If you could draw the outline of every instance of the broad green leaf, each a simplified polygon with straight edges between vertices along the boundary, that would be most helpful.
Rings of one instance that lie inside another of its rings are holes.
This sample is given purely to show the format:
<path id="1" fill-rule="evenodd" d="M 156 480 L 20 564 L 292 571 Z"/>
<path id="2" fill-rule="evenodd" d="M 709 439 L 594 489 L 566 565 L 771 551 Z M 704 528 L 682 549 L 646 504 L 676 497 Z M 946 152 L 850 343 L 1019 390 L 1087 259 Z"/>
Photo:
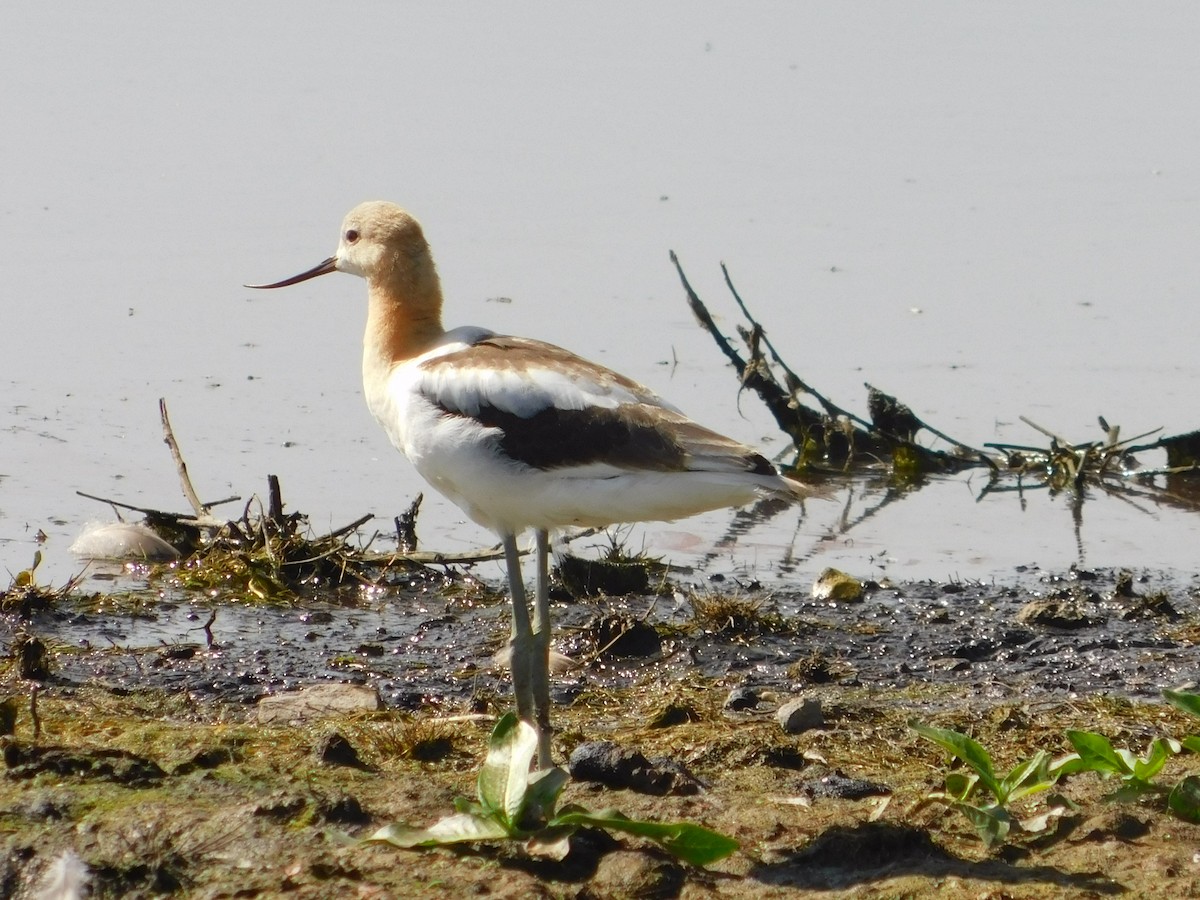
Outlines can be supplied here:
<path id="1" fill-rule="evenodd" d="M 1200 736 L 1188 736 L 1180 741 L 1181 747 L 1193 753 L 1200 753 Z"/>
<path id="2" fill-rule="evenodd" d="M 949 729 L 943 729 L 925 725 L 916 720 L 910 720 L 908 724 L 920 735 L 937 744 L 978 772 L 983 785 L 998 798 L 1002 790 L 995 775 L 990 755 L 980 744 L 966 735 Z"/>
<path id="3" fill-rule="evenodd" d="M 1147 781 L 1157 775 L 1170 757 L 1180 751 L 1181 747 L 1180 743 L 1170 738 L 1156 738 L 1149 746 L 1146 756 L 1134 761 L 1132 774 L 1135 779 Z"/>
<path id="4" fill-rule="evenodd" d="M 536 828 L 553 816 L 559 796 L 570 778 L 569 774 L 561 768 L 555 767 L 533 773 L 529 778 L 520 824 L 524 828 Z"/>
<path id="5" fill-rule="evenodd" d="M 1168 806 L 1171 811 L 1180 818 L 1189 822 L 1200 823 L 1200 777 L 1193 775 L 1189 775 L 1179 782 L 1171 792 L 1168 798 Z"/>
<path id="6" fill-rule="evenodd" d="M 1115 749 L 1107 738 L 1099 734 L 1085 731 L 1068 730 L 1066 734 L 1080 758 L 1082 770 L 1121 775 L 1131 774 L 1132 764 L 1127 751 L 1123 754 Z"/>
<path id="7" fill-rule="evenodd" d="M 1200 718 L 1200 694 L 1179 691 L 1167 690 L 1163 690 L 1163 696 L 1168 702 L 1179 709 L 1199 718 Z"/>
<path id="8" fill-rule="evenodd" d="M 616 810 L 593 812 L 571 810 L 560 814 L 548 824 L 552 828 L 565 825 L 595 827 L 632 834 L 652 840 L 677 857 L 695 866 L 704 866 L 724 858 L 739 849 L 739 843 L 730 837 L 690 823 L 655 823 L 630 819 Z"/>
<path id="9" fill-rule="evenodd" d="M 1114 748 L 1114 751 L 1120 759 L 1125 767 L 1128 774 L 1132 776 L 1137 762 L 1138 758 L 1133 752 L 1125 748 Z"/>
<path id="10" fill-rule="evenodd" d="M 979 774 L 953 771 L 947 774 L 944 781 L 947 795 L 957 801 L 966 801 L 972 794 L 980 779 Z"/>
<path id="11" fill-rule="evenodd" d="M 1051 777 L 1057 779 L 1086 770 L 1086 766 L 1078 753 L 1071 753 L 1056 758 L 1050 765 L 1048 771 Z"/>
<path id="12" fill-rule="evenodd" d="M 1038 751 L 1029 759 L 1015 766 L 1002 781 L 1001 785 L 1004 795 L 997 798 L 1001 805 L 1048 789 L 1054 786 L 1057 778 L 1049 773 L 1050 755 L 1045 751 Z"/>
<path id="13" fill-rule="evenodd" d="M 465 814 L 455 814 L 444 818 L 427 828 L 414 828 L 397 823 L 380 829 L 365 840 L 372 842 L 381 842 L 404 848 L 425 847 L 464 842 L 475 842 L 506 839 L 509 835 L 503 825 L 493 819 Z"/>
<path id="14" fill-rule="evenodd" d="M 530 774 L 530 766 L 537 749 L 537 735 L 533 727 L 518 718 L 515 713 L 509 712 L 499 720 L 491 735 L 487 757 L 478 777 L 477 790 L 480 803 L 486 816 L 497 812 L 510 829 L 515 827 L 520 818 Z"/>
<path id="15" fill-rule="evenodd" d="M 1008 812 L 999 806 L 977 807 L 968 804 L 957 804 L 957 808 L 961 810 L 975 828 L 981 838 L 989 849 L 1003 843 L 1011 830 L 1012 820 Z"/>

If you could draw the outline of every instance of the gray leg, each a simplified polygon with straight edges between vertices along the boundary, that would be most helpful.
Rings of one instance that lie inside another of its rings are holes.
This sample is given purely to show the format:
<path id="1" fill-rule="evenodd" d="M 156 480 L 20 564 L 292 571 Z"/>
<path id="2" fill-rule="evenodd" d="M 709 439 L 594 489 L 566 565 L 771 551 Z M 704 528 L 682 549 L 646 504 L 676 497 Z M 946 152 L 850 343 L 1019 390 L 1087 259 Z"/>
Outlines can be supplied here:
<path id="1" fill-rule="evenodd" d="M 549 609 L 549 539 L 547 530 L 541 529 L 535 531 L 536 545 L 536 593 L 533 613 L 532 636 L 533 650 L 531 668 L 533 703 L 539 737 L 539 768 L 552 767 L 551 748 L 552 727 L 551 722 L 551 705 L 549 691 L 549 658 L 551 638 L 551 625 Z"/>
<path id="2" fill-rule="evenodd" d="M 512 625 L 511 638 L 511 672 L 518 717 L 536 727 L 533 685 L 531 679 L 531 672 L 535 651 L 533 635 L 515 535 L 505 534 L 502 538 L 510 584 Z"/>

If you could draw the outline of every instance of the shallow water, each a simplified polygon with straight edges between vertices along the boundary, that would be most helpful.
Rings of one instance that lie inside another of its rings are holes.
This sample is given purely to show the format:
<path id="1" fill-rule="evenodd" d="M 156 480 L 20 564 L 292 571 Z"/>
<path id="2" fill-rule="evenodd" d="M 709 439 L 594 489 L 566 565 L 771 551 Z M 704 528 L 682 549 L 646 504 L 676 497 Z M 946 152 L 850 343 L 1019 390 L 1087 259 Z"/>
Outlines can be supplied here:
<path id="1" fill-rule="evenodd" d="M 352 278 L 330 278 L 266 296 L 239 286 L 289 275 L 329 255 L 343 211 L 370 196 L 399 200 L 423 219 L 445 279 L 449 320 L 549 339 L 623 370 L 718 429 L 777 453 L 783 443 L 753 397 L 737 398 L 732 373 L 691 318 L 666 252 L 676 249 L 696 289 L 731 329 L 736 318 L 717 266 L 721 260 L 794 369 L 842 406 L 865 412 L 864 380 L 897 395 L 926 420 L 965 442 L 1042 443 L 1017 417 L 1023 414 L 1077 442 L 1098 437 L 1097 413 L 1133 434 L 1161 426 L 1175 434 L 1200 425 L 1195 358 L 1200 122 L 1184 113 L 1198 101 L 1200 10 L 1183 3 L 1152 17 L 1117 3 L 1020 4 L 990 9 L 941 2 L 915 10 L 881 2 L 847 5 L 609 4 L 591 11 L 544 3 L 453 8 L 382 6 L 331 16 L 324 5 L 302 3 L 169 8 L 143 1 L 106 10 L 12 10 L 0 37 L 5 131 L 0 231 L 9 262 L 0 272 L 6 337 L 0 381 L 0 561 L 12 572 L 29 565 L 39 528 L 47 535 L 43 576 L 59 583 L 78 566 L 65 550 L 86 521 L 111 516 L 76 489 L 158 509 L 184 507 L 157 421 L 156 398 L 165 396 L 198 489 L 206 499 L 265 491 L 266 473 L 279 474 L 289 507 L 307 512 L 320 532 L 374 511 L 385 524 L 424 487 L 367 416 L 357 378 L 364 288 Z M 1006 578 L 1018 564 L 1133 566 L 1196 571 L 1197 515 L 1148 498 L 1089 497 L 1077 525 L 1068 497 L 1002 495 L 976 502 L 981 476 L 955 476 L 883 506 L 859 486 L 758 527 L 710 556 L 731 519 L 725 512 L 635 531 L 630 540 L 677 562 L 805 581 L 828 563 L 870 576 Z M 426 547 L 457 552 L 492 540 L 443 501 L 427 495 L 420 527 Z"/>

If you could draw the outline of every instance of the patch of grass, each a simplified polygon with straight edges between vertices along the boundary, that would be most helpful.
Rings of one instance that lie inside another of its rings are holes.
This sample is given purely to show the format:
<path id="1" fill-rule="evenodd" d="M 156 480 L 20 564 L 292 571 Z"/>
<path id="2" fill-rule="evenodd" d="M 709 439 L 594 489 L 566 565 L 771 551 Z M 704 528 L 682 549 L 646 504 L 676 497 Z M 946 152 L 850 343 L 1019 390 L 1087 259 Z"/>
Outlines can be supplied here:
<path id="1" fill-rule="evenodd" d="M 13 575 L 8 588 L 0 592 L 0 613 L 15 613 L 23 619 L 29 619 L 36 613 L 51 609 L 55 604 L 73 591 L 79 584 L 82 576 L 77 576 L 68 580 L 63 586 L 56 588 L 39 584 L 35 573 L 42 561 L 41 550 L 36 550 L 30 567 Z"/>
<path id="2" fill-rule="evenodd" d="M 450 757 L 465 755 L 457 748 L 457 742 L 461 737 L 460 730 L 470 727 L 472 734 L 478 730 L 475 725 L 468 723 L 446 723 L 427 718 L 388 718 L 357 723 L 351 733 L 352 742 L 375 757 L 382 759 L 402 759 L 420 762 L 440 762 Z"/>
<path id="3" fill-rule="evenodd" d="M 718 634 L 727 639 L 732 637 L 751 638 L 757 635 L 772 633 L 798 633 L 806 627 L 798 620 L 789 620 L 776 611 L 764 609 L 770 597 L 766 596 L 755 599 L 749 599 L 730 594 L 723 594 L 692 592 L 688 597 L 693 613 L 690 625 L 704 633 Z"/>

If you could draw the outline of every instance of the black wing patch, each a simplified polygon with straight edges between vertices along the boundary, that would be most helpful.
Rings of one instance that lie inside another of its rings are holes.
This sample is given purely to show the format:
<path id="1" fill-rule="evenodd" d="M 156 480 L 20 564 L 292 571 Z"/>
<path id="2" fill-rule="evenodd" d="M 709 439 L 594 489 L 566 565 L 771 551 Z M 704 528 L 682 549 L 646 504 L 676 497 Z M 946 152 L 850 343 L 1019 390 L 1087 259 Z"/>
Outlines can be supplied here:
<path id="1" fill-rule="evenodd" d="M 695 437 L 705 444 L 717 442 L 732 449 L 746 449 L 681 417 L 675 422 L 672 414 L 659 408 L 626 405 L 618 408 L 593 407 L 577 410 L 548 407 L 527 418 L 486 405 L 471 417 L 486 427 L 500 429 L 499 446 L 503 453 L 512 459 L 541 470 L 600 463 L 631 470 L 666 471 L 685 471 L 689 469 L 689 455 L 679 438 Z M 762 455 L 752 452 L 736 454 L 744 471 L 764 475 L 776 474 L 775 468 Z M 442 407 L 443 414 L 451 416 L 464 415 Z"/>

